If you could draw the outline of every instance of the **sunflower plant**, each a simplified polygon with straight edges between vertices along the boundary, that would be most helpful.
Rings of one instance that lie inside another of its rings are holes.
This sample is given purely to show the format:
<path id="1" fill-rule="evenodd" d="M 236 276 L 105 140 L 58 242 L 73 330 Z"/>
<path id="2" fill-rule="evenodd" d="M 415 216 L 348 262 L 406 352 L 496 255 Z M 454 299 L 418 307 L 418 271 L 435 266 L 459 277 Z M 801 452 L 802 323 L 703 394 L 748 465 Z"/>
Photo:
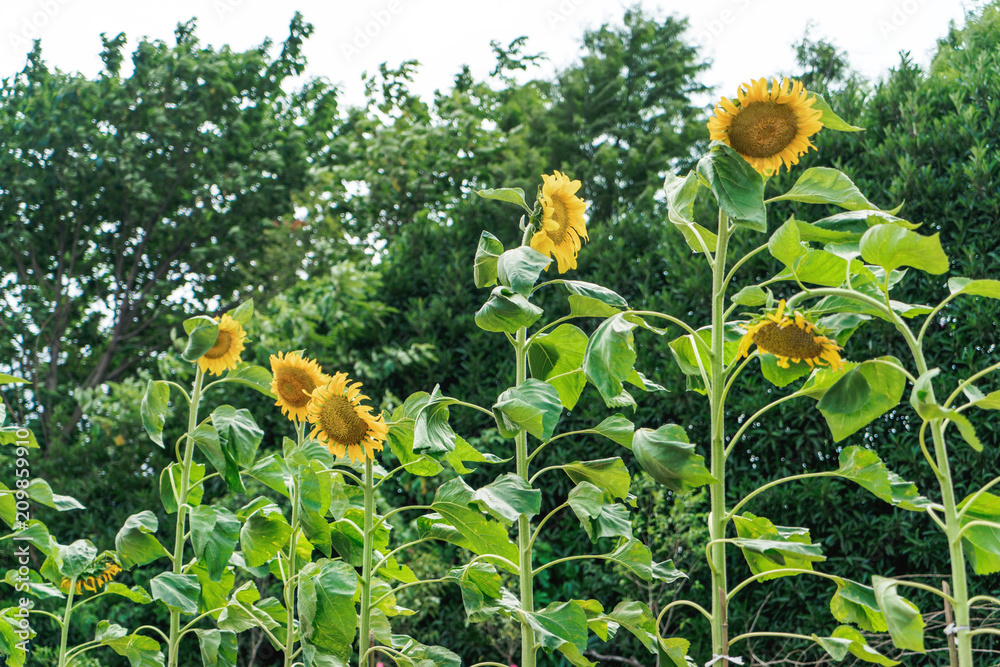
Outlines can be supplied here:
<path id="1" fill-rule="evenodd" d="M 700 329 L 666 313 L 625 312 L 605 336 L 595 336 L 587 351 L 620 349 L 608 366 L 620 383 L 632 372 L 631 331 L 637 327 L 663 334 L 645 321 L 660 317 L 684 331 L 669 347 L 687 382 L 687 389 L 706 396 L 711 425 L 707 467 L 688 442 L 685 428 L 677 426 L 654 447 L 637 433 L 632 452 L 646 472 L 676 493 L 707 484 L 710 493 L 709 540 L 705 546 L 711 574 L 709 608 L 688 600 L 676 600 L 662 609 L 688 605 L 704 616 L 712 628 L 712 662 L 743 663 L 730 652 L 751 637 L 780 637 L 815 642 L 838 661 L 849 653 L 862 661 L 886 665 L 899 664 L 871 648 L 860 631 L 887 632 L 898 649 L 924 652 L 923 620 L 918 609 L 898 591 L 907 586 L 934 593 L 954 610 L 955 622 L 947 629 L 954 665 L 971 666 L 971 637 L 996 630 L 970 627 L 965 553 L 977 574 L 999 571 L 994 547 L 1000 534 L 1000 514 L 989 490 L 1000 478 L 957 503 L 944 434 L 951 423 L 970 447 L 981 448 L 964 410 L 996 407 L 996 398 L 976 389 L 974 383 L 1000 367 L 995 364 L 973 374 L 940 403 L 934 398 L 935 369 L 929 369 L 920 343 L 927 328 L 952 300 L 964 294 L 1000 298 L 1000 281 L 952 279 L 949 298 L 934 308 L 897 302 L 889 294 L 908 268 L 943 274 L 949 265 L 937 237 L 917 234 L 916 225 L 871 203 L 842 171 L 821 167 L 805 169 L 788 191 L 767 197 L 768 179 L 783 166 L 790 169 L 813 146 L 809 138 L 822 129 L 858 131 L 836 115 L 822 98 L 795 82 L 760 79 L 740 87 L 736 102 L 723 98 L 709 124 L 713 144 L 694 170 L 684 176 L 668 175 L 665 186 L 669 220 L 692 249 L 706 260 L 712 281 L 711 321 Z M 872 575 L 870 585 L 819 571 L 825 557 L 810 528 L 782 526 L 746 510 L 754 498 L 777 485 L 822 477 L 846 478 L 900 509 L 925 514 L 946 533 L 952 568 L 950 589 Z M 856 446 L 842 448 L 837 469 L 805 472 L 769 482 L 738 499 L 729 498 L 726 487 L 727 461 L 752 425 L 777 406 L 802 397 L 814 400 L 837 443 L 897 406 L 908 380 L 914 385 L 910 401 L 923 423 L 917 436 L 940 486 L 941 501 L 930 500 L 886 467 L 873 450 Z M 801 635 L 769 629 L 729 637 L 728 608 L 734 597 L 754 582 L 794 576 L 820 576 L 836 587 L 829 607 L 840 625 L 828 634 Z M 725 401 L 743 374 L 756 368 L 777 388 L 798 387 L 745 418 L 730 437 L 727 431 Z M 846 347 L 861 325 L 877 317 L 898 329 L 914 358 L 909 364 L 888 356 L 852 359 Z M 768 206 L 776 201 L 837 207 L 844 212 L 811 220 L 806 207 L 776 228 L 763 243 L 741 256 L 733 256 L 734 236 L 768 233 Z M 733 290 L 740 267 L 760 253 L 769 253 L 782 269 L 765 281 Z M 709 226 L 694 220 L 694 202 L 705 191 L 718 207 L 718 224 Z M 751 576 L 731 586 L 725 552 L 731 547 L 742 553 Z M 916 336 L 907 321 L 922 315 L 928 317 Z M 774 297 L 779 288 L 789 294 L 785 300 Z M 963 394 L 968 403 L 952 407 Z M 933 453 L 925 440 L 930 431 Z M 612 400 L 616 385 L 604 397 Z M 999 602 L 981 595 L 979 601 Z"/>

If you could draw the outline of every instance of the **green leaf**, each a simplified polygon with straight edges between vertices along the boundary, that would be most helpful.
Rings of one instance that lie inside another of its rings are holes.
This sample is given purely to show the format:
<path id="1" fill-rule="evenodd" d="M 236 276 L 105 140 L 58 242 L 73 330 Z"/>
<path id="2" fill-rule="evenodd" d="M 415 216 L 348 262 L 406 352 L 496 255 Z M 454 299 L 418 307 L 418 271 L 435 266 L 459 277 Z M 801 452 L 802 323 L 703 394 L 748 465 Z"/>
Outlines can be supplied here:
<path id="1" fill-rule="evenodd" d="M 870 228 L 862 237 L 860 244 L 862 256 L 865 261 L 882 267 L 888 271 L 907 266 L 932 274 L 942 274 L 948 271 L 949 261 L 940 244 L 939 233 L 928 237 L 889 223 Z"/>
<path id="2" fill-rule="evenodd" d="M 1000 528 L 987 525 L 976 525 L 963 530 L 962 539 L 965 555 L 976 574 L 984 575 L 1000 572 Z M 986 492 L 969 495 L 958 505 L 958 509 L 964 511 L 960 521 L 962 527 L 973 521 L 984 521 L 1000 526 L 1000 497 Z"/>
<path id="3" fill-rule="evenodd" d="M 839 622 L 852 623 L 869 632 L 886 632 L 888 628 L 883 614 L 879 608 L 875 595 L 874 589 L 852 581 L 843 579 L 836 579 L 837 590 L 830 602 L 830 608 L 833 615 Z"/>
<path id="4" fill-rule="evenodd" d="M 300 620 L 302 645 L 314 647 L 320 651 L 337 656 L 345 666 L 350 658 L 358 624 L 354 598 L 358 588 L 358 577 L 354 568 L 342 561 L 321 560 L 306 567 L 300 575 L 298 590 L 298 615 Z"/>
<path id="5" fill-rule="evenodd" d="M 622 382 L 632 373 L 636 359 L 633 330 L 637 325 L 627 319 L 620 313 L 604 321 L 589 339 L 582 363 L 582 367 L 588 379 L 597 389 L 608 406 L 612 407 L 611 403 L 622 394 L 623 388 Z"/>
<path id="6" fill-rule="evenodd" d="M 256 456 L 257 449 L 263 437 L 263 431 L 259 428 L 248 410 L 244 409 L 237 409 L 228 405 L 224 405 L 215 409 L 210 416 L 225 451 L 229 453 L 238 465 L 242 468 L 249 468 L 253 466 Z"/>
<path id="7" fill-rule="evenodd" d="M 227 314 L 244 328 L 246 328 L 252 318 L 254 311 L 254 303 L 252 298 L 250 298 L 240 304 L 235 308 L 228 311 Z"/>
<path id="8" fill-rule="evenodd" d="M 180 486 L 183 470 L 181 464 L 175 461 L 161 471 L 159 483 L 160 498 L 165 510 L 169 514 L 177 513 L 178 505 L 176 493 Z M 192 463 L 190 471 L 189 488 L 187 504 L 193 507 L 200 505 L 204 495 L 204 487 L 196 483 L 205 477 L 205 466 L 197 463 Z"/>
<path id="9" fill-rule="evenodd" d="M 836 169 L 821 167 L 814 167 L 806 170 L 798 179 L 791 189 L 784 194 L 773 198 L 768 201 L 788 200 L 816 204 L 832 204 L 851 211 L 876 209 L 861 193 L 849 177 Z"/>
<path id="10" fill-rule="evenodd" d="M 571 316 L 580 317 L 609 317 L 629 307 L 626 300 L 617 293 L 600 285 L 582 281 L 566 280 L 558 280 L 567 290 L 571 294 L 568 298 Z"/>
<path id="11" fill-rule="evenodd" d="M 836 472 L 838 476 L 851 480 L 872 493 L 883 501 L 909 511 L 924 511 L 931 504 L 929 500 L 920 496 L 915 484 L 905 481 L 896 473 L 889 471 L 874 451 L 855 446 L 844 448 L 839 457 L 840 466 Z"/>
<path id="12" fill-rule="evenodd" d="M 456 472 L 461 475 L 467 474 L 475 471 L 475 468 L 469 468 L 464 464 L 468 462 L 474 462 L 478 463 L 483 462 L 492 464 L 503 462 L 510 459 L 502 459 L 492 454 L 481 452 L 473 447 L 464 439 L 460 437 L 456 437 L 455 448 L 444 455 L 444 460 Z"/>
<path id="13" fill-rule="evenodd" d="M 115 543 L 119 559 L 123 567 L 127 569 L 133 566 L 147 564 L 161 557 L 170 555 L 153 534 L 157 531 L 158 524 L 156 516 L 150 510 L 146 510 L 130 516 L 116 536 Z"/>
<path id="14" fill-rule="evenodd" d="M 162 436 L 165 420 L 169 410 L 169 399 L 170 391 L 168 382 L 149 380 L 140 407 L 140 415 L 145 430 L 152 441 L 160 447 L 164 447 Z"/>
<path id="15" fill-rule="evenodd" d="M 996 299 L 1000 299 L 1000 281 L 988 279 L 973 280 L 967 278 L 957 277 L 949 279 L 948 284 L 949 290 L 952 295 L 962 294 L 966 295 L 979 296 Z"/>
<path id="16" fill-rule="evenodd" d="M 611 494 L 584 480 L 570 491 L 567 502 L 581 523 L 593 543 L 603 537 L 617 537 L 632 538 L 632 528 L 628 511 L 625 507 L 614 502 Z"/>
<path id="17" fill-rule="evenodd" d="M 549 257 L 529 246 L 521 246 L 505 251 L 499 258 L 497 264 L 497 271 L 499 282 L 524 297 L 529 297 L 542 270 L 546 269 L 552 261 Z"/>
<path id="18" fill-rule="evenodd" d="M 624 500 L 627 499 L 630 486 L 630 479 L 628 470 L 621 458 L 615 457 L 591 461 L 570 463 L 560 466 L 574 483 L 589 482 L 609 493 L 612 497 Z"/>
<path id="19" fill-rule="evenodd" d="M 744 226 L 759 232 L 767 232 L 766 211 L 763 198 L 764 184 L 762 176 L 741 156 L 727 145 L 720 142 L 712 142 L 710 152 L 699 161 L 697 167 L 698 176 L 708 184 L 721 210 L 737 225 Z"/>
<path id="20" fill-rule="evenodd" d="M 149 584 L 153 599 L 161 602 L 170 610 L 191 615 L 198 614 L 198 599 L 200 592 L 200 587 L 197 576 L 190 574 L 161 573 L 152 579 Z"/>
<path id="21" fill-rule="evenodd" d="M 710 252 L 715 250 L 718 242 L 716 234 L 693 221 L 693 204 L 700 186 L 696 172 L 692 171 L 682 178 L 669 173 L 666 177 L 664 188 L 668 205 L 668 219 L 682 234 L 689 247 L 695 252 L 702 253 L 706 249 Z"/>
<path id="22" fill-rule="evenodd" d="M 147 604 L 153 601 L 153 598 L 143 589 L 139 586 L 134 586 L 130 588 L 119 582 L 110 582 L 105 587 L 104 592 L 108 594 L 113 594 L 127 599 L 138 604 Z"/>
<path id="23" fill-rule="evenodd" d="M 673 667 L 689 667 L 689 663 L 687 657 L 687 653 L 690 647 L 690 643 L 684 638 L 660 638 L 658 647 L 661 666 L 666 667 L 673 664 Z"/>
<path id="24" fill-rule="evenodd" d="M 476 194 L 482 198 L 502 201 L 519 205 L 528 213 L 533 212 L 527 205 L 524 198 L 524 191 L 520 188 L 489 188 L 477 191 Z"/>
<path id="25" fill-rule="evenodd" d="M 596 433 L 608 438 L 617 443 L 631 450 L 635 428 L 632 422 L 620 414 L 616 414 L 607 418 L 591 430 Z"/>
<path id="26" fill-rule="evenodd" d="M 6 621 L 6 613 L 10 609 L 5 609 L 5 619 L 0 619 L 0 655 L 5 655 L 7 664 L 11 667 L 24 667 L 26 655 L 25 646 L 27 646 L 17 634 L 12 623 Z"/>
<path id="27" fill-rule="evenodd" d="M 862 367 L 858 366 L 843 373 L 842 377 L 827 390 L 817 404 L 817 408 L 828 413 L 841 415 L 850 414 L 862 409 L 869 400 L 871 393 L 871 387 L 862 372 Z"/>
<path id="28" fill-rule="evenodd" d="M 883 612 L 890 636 L 894 645 L 898 648 L 924 653 L 924 622 L 919 610 L 913 603 L 902 597 L 897 593 L 896 589 L 899 582 L 878 576 L 873 576 L 872 581 L 875 595 L 879 608 Z"/>
<path id="29" fill-rule="evenodd" d="M 497 269 L 498 258 L 504 251 L 503 244 L 494 236 L 487 231 L 483 231 L 479 241 L 474 260 L 474 282 L 477 289 L 496 285 L 498 276 Z"/>
<path id="30" fill-rule="evenodd" d="M 830 429 L 835 442 L 839 442 L 898 405 L 904 391 L 906 382 L 905 376 L 899 371 L 885 364 L 865 361 L 857 369 L 868 383 L 871 391 L 869 401 L 859 410 L 850 414 L 838 414 L 821 411 Z M 899 361 L 891 357 L 882 357 L 882 359 L 899 365 Z"/>
<path id="31" fill-rule="evenodd" d="M 704 457 L 695 453 L 695 445 L 691 444 L 683 428 L 673 424 L 667 424 L 655 430 L 644 428 L 639 429 L 635 432 L 632 449 L 640 466 L 658 482 L 675 492 L 686 493 L 699 486 L 716 481 L 704 464 Z"/>
<path id="32" fill-rule="evenodd" d="M 819 637 L 813 633 L 812 638 L 826 650 L 828 654 L 838 662 L 842 661 L 849 653 L 863 661 L 891 667 L 900 663 L 882 655 L 870 647 L 860 632 L 849 626 L 840 626 L 833 631 L 832 637 Z"/>
<path id="33" fill-rule="evenodd" d="M 218 323 L 212 318 L 205 316 L 197 316 L 186 320 L 183 324 L 185 331 L 188 335 L 188 340 L 185 350 L 181 353 L 181 358 L 189 362 L 195 362 L 213 347 L 218 337 Z"/>
<path id="34" fill-rule="evenodd" d="M 387 440 L 390 448 L 399 461 L 401 466 L 410 473 L 420 476 L 434 476 L 443 470 L 443 466 L 427 454 L 418 454 L 414 452 L 416 420 L 420 413 L 428 404 L 430 395 L 425 392 L 416 392 L 410 396 L 392 414 Z M 455 434 L 451 431 L 450 442 L 454 442 Z M 447 425 L 447 416 L 445 416 L 445 425 Z"/>
<path id="35" fill-rule="evenodd" d="M 445 453 L 455 449 L 458 437 L 448 422 L 450 414 L 448 406 L 456 403 L 457 399 L 449 398 L 442 394 L 436 385 L 427 400 L 420 408 L 416 416 L 414 427 L 413 446 L 414 451 L 428 450 L 432 453 Z"/>
<path id="36" fill-rule="evenodd" d="M 821 111 L 822 114 L 820 120 L 825 128 L 836 131 L 847 132 L 855 132 L 864 130 L 864 128 L 851 125 L 847 123 L 837 115 L 823 97 L 823 96 L 812 91 L 807 91 L 809 96 L 816 99 L 811 108 Z"/>
<path id="37" fill-rule="evenodd" d="M 516 333 L 521 327 L 529 327 L 540 318 L 543 312 L 541 308 L 531 303 L 524 297 L 503 286 L 497 286 L 493 290 L 489 299 L 477 312 L 475 316 L 475 322 L 481 329 L 491 332 L 497 332 Z"/>
<path id="38" fill-rule="evenodd" d="M 129 661 L 131 667 L 162 667 L 164 663 L 164 657 L 160 649 L 160 644 L 150 637 L 136 633 L 128 635 L 126 630 L 120 626 L 104 621 L 99 621 L 95 637 L 101 646 L 108 646 L 119 655 L 126 657 Z"/>
<path id="39" fill-rule="evenodd" d="M 266 563 L 283 547 L 288 544 L 288 539 L 291 533 L 291 528 L 278 506 L 269 502 L 255 510 L 247 517 L 240 533 L 240 542 L 243 554 L 249 567 L 257 567 Z"/>
<path id="40" fill-rule="evenodd" d="M 633 601 L 621 601 L 605 618 L 616 623 L 627 630 L 638 639 L 646 649 L 653 653 L 657 652 L 658 635 L 655 617 L 647 605 L 641 602 Z"/>
<path id="41" fill-rule="evenodd" d="M 802 282 L 817 285 L 835 287 L 840 285 L 846 281 L 848 270 L 848 260 L 826 250 L 813 249 L 806 252 L 804 256 L 797 260 L 792 268 L 795 276 Z"/>
<path id="42" fill-rule="evenodd" d="M 586 377 L 581 368 L 586 348 L 589 340 L 586 334 L 576 326 L 566 323 L 557 327 L 551 332 L 536 335 L 527 353 L 527 357 L 532 377 L 548 382 L 557 390 L 561 404 L 569 410 L 574 408 L 586 384 Z"/>
<path id="43" fill-rule="evenodd" d="M 769 253 L 783 264 L 790 267 L 800 258 L 807 254 L 807 249 L 802 245 L 797 221 L 792 216 L 772 234 L 768 241 L 768 247 Z M 765 298 L 760 305 L 767 302 Z M 758 289 L 763 295 L 763 290 Z"/>
<path id="44" fill-rule="evenodd" d="M 756 285 L 751 285 L 743 288 L 735 294 L 731 296 L 731 300 L 734 304 L 751 307 L 765 305 L 768 300 L 768 294 L 764 289 Z"/>
<path id="45" fill-rule="evenodd" d="M 271 392 L 272 375 L 270 371 L 263 367 L 243 362 L 236 369 L 230 370 L 224 379 L 228 382 L 235 382 L 247 386 L 272 399 L 277 398 L 275 394 Z"/>
<path id="46" fill-rule="evenodd" d="M 529 520 L 540 512 L 541 502 L 541 491 L 533 488 L 521 477 L 512 473 L 508 473 L 499 477 L 490 484 L 475 491 L 472 497 L 472 502 L 478 505 L 481 510 L 509 525 L 517 521 L 520 516 L 524 516 Z"/>
<path id="47" fill-rule="evenodd" d="M 0 445 L 12 445 L 29 448 L 38 449 L 39 445 L 33 431 L 19 426 L 11 426 L 0 428 Z M 25 430 L 28 433 L 27 438 L 21 437 L 17 433 L 23 433 Z"/>
<path id="48" fill-rule="evenodd" d="M 10 384 L 25 383 L 29 381 L 18 377 L 3 373 L 0 373 L 0 385 Z"/>
<path id="49" fill-rule="evenodd" d="M 554 650 L 560 650 L 566 643 L 575 648 L 581 653 L 586 650 L 588 631 L 586 614 L 579 606 L 570 602 L 559 602 L 551 604 L 545 608 L 536 612 L 528 612 L 523 610 L 519 613 L 535 631 L 537 639 L 545 650 L 550 653 Z"/>
<path id="50" fill-rule="evenodd" d="M 224 507 L 200 506 L 195 508 L 190 512 L 191 539 L 195 554 L 206 567 L 210 579 L 218 582 L 229 563 L 240 536 L 240 523 L 234 514 Z"/>
<path id="51" fill-rule="evenodd" d="M 493 565 L 480 561 L 463 567 L 451 569 L 444 578 L 459 585 L 468 621 L 472 623 L 479 623 L 487 620 L 506 606 L 511 606 L 502 599 L 510 594 L 502 588 L 502 579 Z"/>
<path id="52" fill-rule="evenodd" d="M 949 420 L 957 426 L 962 437 L 975 451 L 979 452 L 983 451 L 983 445 L 977 435 L 974 427 L 967 417 L 956 409 L 946 409 L 935 403 L 932 382 L 933 378 L 940 373 L 940 369 L 935 368 L 924 372 L 917 380 L 911 392 L 910 403 L 922 419 L 929 422 L 943 420 Z"/>
<path id="53" fill-rule="evenodd" d="M 510 438 L 515 436 L 521 429 L 544 442 L 551 438 L 559 419 L 562 408 L 558 391 L 550 384 L 530 377 L 520 385 L 509 389 L 501 393 L 493 407 L 499 430 L 504 437 Z"/>
<path id="54" fill-rule="evenodd" d="M 236 633 L 211 629 L 194 629 L 198 637 L 203 667 L 237 667 L 238 652 L 237 637 Z"/>
<path id="55" fill-rule="evenodd" d="M 789 363 L 787 368 L 778 365 L 778 358 L 772 354 L 766 353 L 759 356 L 762 375 L 768 381 L 777 387 L 784 387 L 809 374 L 813 369 L 803 362 L 797 363 Z"/>
<path id="56" fill-rule="evenodd" d="M 72 497 L 53 493 L 48 482 L 39 478 L 35 478 L 29 483 L 25 490 L 29 498 L 39 503 L 48 507 L 53 508 L 61 512 L 77 509 L 85 509 L 84 505 Z"/>
<path id="57" fill-rule="evenodd" d="M 813 570 L 812 562 L 825 560 L 820 545 L 811 543 L 809 530 L 804 528 L 792 528 L 774 525 L 770 520 L 746 512 L 741 516 L 734 516 L 734 522 L 739 538 L 735 543 L 740 547 L 752 573 L 756 575 L 783 569 Z M 779 572 L 762 576 L 761 581 L 797 575 Z"/>
<path id="58" fill-rule="evenodd" d="M 461 477 L 450 480 L 439 487 L 431 506 L 435 513 L 418 519 L 418 529 L 425 533 L 436 536 L 468 549 L 478 555 L 493 554 L 501 556 L 514 563 L 518 564 L 518 552 L 503 525 L 487 519 L 476 506 L 472 505 L 474 493 Z M 443 522 L 457 531 L 458 536 L 451 535 L 448 531 L 437 531 L 434 526 Z"/>
<path id="59" fill-rule="evenodd" d="M 607 555 L 607 559 L 629 570 L 644 581 L 652 581 L 654 573 L 651 550 L 641 541 L 634 539 L 622 539 L 614 551 Z"/>
<path id="60" fill-rule="evenodd" d="M 17 569 L 9 569 L 2 580 L 19 592 L 24 592 L 41 600 L 50 598 L 65 599 L 66 595 L 55 586 L 47 582 L 35 570 L 28 570 L 26 577 Z M 0 625 L 4 620 L 0 618 Z M 113 582 L 109 587 L 118 582 Z"/>

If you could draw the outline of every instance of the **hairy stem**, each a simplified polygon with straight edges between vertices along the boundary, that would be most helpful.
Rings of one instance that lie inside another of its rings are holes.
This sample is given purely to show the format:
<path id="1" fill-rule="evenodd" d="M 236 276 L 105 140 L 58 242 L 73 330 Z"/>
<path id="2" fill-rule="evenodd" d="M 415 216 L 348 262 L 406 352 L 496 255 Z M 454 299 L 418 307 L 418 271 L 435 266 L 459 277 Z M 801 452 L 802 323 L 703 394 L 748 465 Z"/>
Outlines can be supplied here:
<path id="1" fill-rule="evenodd" d="M 76 584 L 76 579 L 74 576 L 70 581 L 69 590 L 67 594 L 67 600 L 64 613 L 61 624 L 61 632 L 58 659 L 58 667 L 66 667 L 67 663 L 67 649 L 69 628 L 73 610 L 73 600 Z"/>
<path id="2" fill-rule="evenodd" d="M 533 597 L 532 548 L 530 522 L 524 514 L 518 516 L 519 580 L 519 586 L 521 609 L 527 612 L 534 612 Z M 521 625 L 522 637 L 522 648 L 521 667 L 535 667 L 536 660 L 535 639 L 533 628 L 523 620 Z M 527 448 L 527 432 L 521 429 L 516 436 L 516 474 L 527 482 L 530 478 L 530 472 Z M 526 379 L 526 361 L 527 341 L 526 328 L 518 329 L 515 348 L 516 352 L 516 385 L 520 386 Z"/>
<path id="3" fill-rule="evenodd" d="M 173 556 L 173 574 L 182 574 L 185 541 L 186 523 L 188 507 L 187 502 L 190 486 L 190 474 L 195 446 L 193 434 L 198 424 L 198 410 L 201 397 L 204 374 L 198 366 L 190 398 L 189 419 L 183 458 L 180 485 L 177 491 L 177 515 Z M 170 615 L 170 625 L 168 647 L 168 667 L 177 667 L 179 660 L 178 646 L 181 638 L 180 627 L 180 612 L 171 610 Z"/>
<path id="4" fill-rule="evenodd" d="M 359 656 L 364 656 L 370 645 L 370 633 L 372 561 L 373 541 L 375 531 L 373 518 L 374 508 L 373 461 L 365 456 L 364 497 L 364 538 L 361 609 L 359 643 Z M 363 666 L 363 660 L 360 660 L 359 667 Z"/>

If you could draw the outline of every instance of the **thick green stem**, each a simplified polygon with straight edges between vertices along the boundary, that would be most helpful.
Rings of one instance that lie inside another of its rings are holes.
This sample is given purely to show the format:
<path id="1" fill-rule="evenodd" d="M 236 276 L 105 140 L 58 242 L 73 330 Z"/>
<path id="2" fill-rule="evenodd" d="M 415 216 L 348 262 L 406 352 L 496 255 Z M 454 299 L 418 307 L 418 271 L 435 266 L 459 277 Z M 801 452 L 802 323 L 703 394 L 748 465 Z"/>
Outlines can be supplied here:
<path id="1" fill-rule="evenodd" d="M 179 488 L 177 490 L 177 517 L 175 531 L 175 541 L 173 553 L 173 574 L 182 574 L 185 541 L 186 521 L 188 508 L 187 501 L 190 488 L 190 475 L 195 444 L 193 434 L 198 424 L 198 410 L 201 397 L 204 374 L 199 365 L 197 369 L 190 399 L 189 419 Z M 180 627 L 180 612 L 171 610 L 168 649 L 168 667 L 177 667 L 179 659 L 178 646 L 181 638 Z"/>
<path id="2" fill-rule="evenodd" d="M 363 656 L 358 667 L 362 667 L 365 655 L 371 644 L 370 636 L 372 562 L 373 540 L 375 532 L 374 523 L 374 498 L 373 465 L 372 459 L 365 457 L 364 493 L 364 533 L 361 609 L 359 643 L 359 656 Z"/>
<path id="3" fill-rule="evenodd" d="M 727 520 L 726 514 L 724 402 L 725 377 L 724 372 L 724 335 L 726 259 L 729 234 L 729 218 L 720 210 L 719 217 L 718 242 L 713 269 L 712 316 L 712 344 L 710 401 L 711 421 L 711 474 L 717 480 L 710 485 L 711 508 L 710 519 L 710 540 L 724 540 Z M 727 588 L 725 544 L 719 541 L 711 550 L 710 567 L 712 574 L 712 587 L 710 591 L 712 602 L 712 637 L 713 655 L 728 656 L 727 621 Z"/>
<path id="4" fill-rule="evenodd" d="M 58 659 L 57 663 L 58 667 L 65 667 L 67 663 L 67 649 L 69 628 L 73 610 L 73 601 L 76 584 L 76 579 L 75 577 L 70 580 L 69 589 L 67 595 L 67 600 L 61 626 L 61 632 Z"/>
<path id="5" fill-rule="evenodd" d="M 534 612 L 533 597 L 532 548 L 530 522 L 523 513 L 518 519 L 519 570 L 520 574 L 519 586 L 521 607 L 525 612 Z M 530 475 L 527 446 L 527 433 L 523 429 L 516 435 L 516 474 L 528 482 Z M 521 667 L 535 667 L 536 660 L 535 639 L 533 628 L 522 620 L 522 648 Z M 520 386 L 526 379 L 526 358 L 527 342 L 526 329 L 522 328 L 517 331 L 516 346 L 516 385 Z"/>
<path id="6" fill-rule="evenodd" d="M 292 530 L 289 542 L 289 565 L 284 586 L 284 597 L 286 609 L 286 632 L 284 650 L 284 667 L 292 667 L 295 652 L 294 611 L 296 580 L 296 550 L 300 519 L 299 513 L 300 495 L 299 477 L 294 475 L 291 502 L 292 506 L 291 515 L 291 526 Z M 304 436 L 304 423 L 296 420 L 295 424 L 296 428 L 298 450 L 302 447 Z"/>

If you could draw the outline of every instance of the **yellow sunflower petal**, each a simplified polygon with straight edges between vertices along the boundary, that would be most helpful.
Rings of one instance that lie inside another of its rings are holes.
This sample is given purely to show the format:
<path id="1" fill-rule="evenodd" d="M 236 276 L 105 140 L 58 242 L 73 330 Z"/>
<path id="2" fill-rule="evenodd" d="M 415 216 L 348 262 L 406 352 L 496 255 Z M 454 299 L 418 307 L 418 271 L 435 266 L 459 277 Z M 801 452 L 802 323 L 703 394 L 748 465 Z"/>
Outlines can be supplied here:
<path id="1" fill-rule="evenodd" d="M 215 344 L 197 361 L 199 368 L 204 372 L 215 375 L 220 375 L 227 370 L 235 369 L 240 363 L 246 335 L 241 324 L 225 313 L 221 318 L 216 318 L 219 324 L 219 330 Z"/>

